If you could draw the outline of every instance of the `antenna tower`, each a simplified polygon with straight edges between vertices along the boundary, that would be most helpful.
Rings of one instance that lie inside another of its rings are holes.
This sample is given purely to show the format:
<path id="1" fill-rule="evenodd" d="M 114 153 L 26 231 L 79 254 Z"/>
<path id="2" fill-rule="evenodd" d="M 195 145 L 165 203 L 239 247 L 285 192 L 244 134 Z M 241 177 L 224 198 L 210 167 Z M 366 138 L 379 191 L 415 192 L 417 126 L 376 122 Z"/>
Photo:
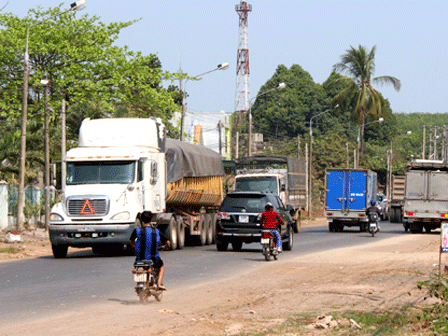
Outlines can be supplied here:
<path id="1" fill-rule="evenodd" d="M 238 118 L 242 114 L 249 110 L 250 98 L 249 56 L 248 39 L 248 13 L 252 10 L 252 6 L 243 0 L 241 0 L 239 5 L 235 5 L 235 9 L 239 16 L 239 42 L 237 54 L 237 63 L 236 72 L 237 78 L 236 85 L 235 108 L 235 112 L 239 112 Z"/>

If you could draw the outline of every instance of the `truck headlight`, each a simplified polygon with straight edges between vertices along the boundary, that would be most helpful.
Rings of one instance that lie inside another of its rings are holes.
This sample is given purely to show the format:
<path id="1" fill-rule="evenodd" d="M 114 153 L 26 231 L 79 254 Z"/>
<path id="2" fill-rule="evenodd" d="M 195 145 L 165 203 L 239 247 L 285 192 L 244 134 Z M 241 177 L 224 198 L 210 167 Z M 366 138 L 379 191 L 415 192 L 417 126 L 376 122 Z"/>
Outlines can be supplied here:
<path id="1" fill-rule="evenodd" d="M 49 219 L 51 221 L 57 222 L 59 221 L 63 221 L 63 217 L 58 214 L 54 213 L 51 213 Z"/>
<path id="2" fill-rule="evenodd" d="M 122 212 L 120 213 L 119 213 L 115 215 L 110 219 L 114 220 L 129 220 L 130 218 L 130 213 L 128 212 Z"/>

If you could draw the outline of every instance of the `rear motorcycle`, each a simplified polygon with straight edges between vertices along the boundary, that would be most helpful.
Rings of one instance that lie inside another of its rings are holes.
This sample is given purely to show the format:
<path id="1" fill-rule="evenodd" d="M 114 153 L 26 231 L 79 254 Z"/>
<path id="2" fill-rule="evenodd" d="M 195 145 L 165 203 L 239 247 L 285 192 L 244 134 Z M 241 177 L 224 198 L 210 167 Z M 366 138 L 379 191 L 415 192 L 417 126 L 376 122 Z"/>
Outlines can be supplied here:
<path id="1" fill-rule="evenodd" d="M 379 217 L 377 213 L 373 212 L 371 214 L 370 212 L 368 216 L 369 218 L 369 232 L 371 233 L 372 237 L 379 231 L 379 227 L 378 223 Z"/>
<path id="2" fill-rule="evenodd" d="M 147 303 L 150 296 L 154 296 L 156 301 L 161 301 L 163 295 L 163 291 L 159 289 L 157 284 L 158 278 L 158 270 L 153 268 L 153 260 L 142 260 L 134 263 L 134 268 L 132 272 L 134 275 L 134 281 L 136 285 L 135 289 L 141 303 L 143 304 Z"/>
<path id="3" fill-rule="evenodd" d="M 265 261 L 270 261 L 271 255 L 276 261 L 278 258 L 278 252 L 277 247 L 274 246 L 274 240 L 275 238 L 273 233 L 269 230 L 262 230 L 262 236 L 261 240 L 262 248 L 262 253 L 265 257 Z"/>

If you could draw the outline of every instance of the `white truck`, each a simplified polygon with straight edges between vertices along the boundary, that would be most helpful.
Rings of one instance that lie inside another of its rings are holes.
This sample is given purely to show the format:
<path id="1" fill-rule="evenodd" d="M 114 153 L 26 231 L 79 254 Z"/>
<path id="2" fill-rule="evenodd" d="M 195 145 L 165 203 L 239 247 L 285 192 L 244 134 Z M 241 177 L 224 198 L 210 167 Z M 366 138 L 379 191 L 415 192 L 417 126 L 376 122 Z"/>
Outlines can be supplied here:
<path id="1" fill-rule="evenodd" d="M 205 147 L 166 138 L 165 125 L 158 118 L 112 118 L 110 119 L 84 120 L 80 128 L 78 147 L 68 151 L 66 159 L 67 177 L 62 201 L 52 208 L 50 216 L 49 234 L 54 258 L 66 258 L 68 247 L 91 247 L 95 253 L 111 252 L 130 244 L 130 235 L 139 222 L 137 215 L 146 209 L 156 214 L 155 220 L 160 228 L 171 241 L 171 249 L 183 248 L 187 237 L 195 238 L 198 244 L 208 244 L 213 243 L 217 217 L 217 210 L 223 198 L 222 179 L 224 172 L 220 155 Z"/>
<path id="2" fill-rule="evenodd" d="M 448 164 L 440 160 L 420 160 L 416 159 L 407 163 L 405 177 L 405 192 L 403 208 L 403 225 L 413 233 L 421 233 L 423 229 L 427 232 L 441 227 L 441 223 L 448 222 Z"/>
<path id="3" fill-rule="evenodd" d="M 239 159 L 236 164 L 236 172 L 234 190 L 239 191 L 252 191 L 269 192 L 279 196 L 295 221 L 295 224 L 293 228 L 296 233 L 300 231 L 300 215 L 306 204 L 306 183 L 305 160 L 279 156 L 269 155 L 266 156 L 261 155 Z"/>

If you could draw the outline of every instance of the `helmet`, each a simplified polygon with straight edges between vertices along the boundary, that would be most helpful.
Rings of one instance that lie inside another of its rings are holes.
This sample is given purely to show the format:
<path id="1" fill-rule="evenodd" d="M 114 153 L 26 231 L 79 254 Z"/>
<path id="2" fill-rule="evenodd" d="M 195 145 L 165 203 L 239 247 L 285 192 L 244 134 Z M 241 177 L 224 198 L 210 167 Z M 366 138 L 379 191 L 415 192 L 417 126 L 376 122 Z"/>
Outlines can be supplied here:
<path id="1" fill-rule="evenodd" d="M 376 202 L 373 200 L 371 200 L 370 204 L 372 205 L 370 206 L 375 206 Z"/>
<path id="2" fill-rule="evenodd" d="M 140 215 L 140 220 L 145 224 L 150 224 L 153 216 L 153 213 L 150 211 L 143 211 Z"/>
<path id="3" fill-rule="evenodd" d="M 267 202 L 265 205 L 265 208 L 266 210 L 270 208 L 272 209 L 273 208 L 273 204 L 271 202 Z"/>

